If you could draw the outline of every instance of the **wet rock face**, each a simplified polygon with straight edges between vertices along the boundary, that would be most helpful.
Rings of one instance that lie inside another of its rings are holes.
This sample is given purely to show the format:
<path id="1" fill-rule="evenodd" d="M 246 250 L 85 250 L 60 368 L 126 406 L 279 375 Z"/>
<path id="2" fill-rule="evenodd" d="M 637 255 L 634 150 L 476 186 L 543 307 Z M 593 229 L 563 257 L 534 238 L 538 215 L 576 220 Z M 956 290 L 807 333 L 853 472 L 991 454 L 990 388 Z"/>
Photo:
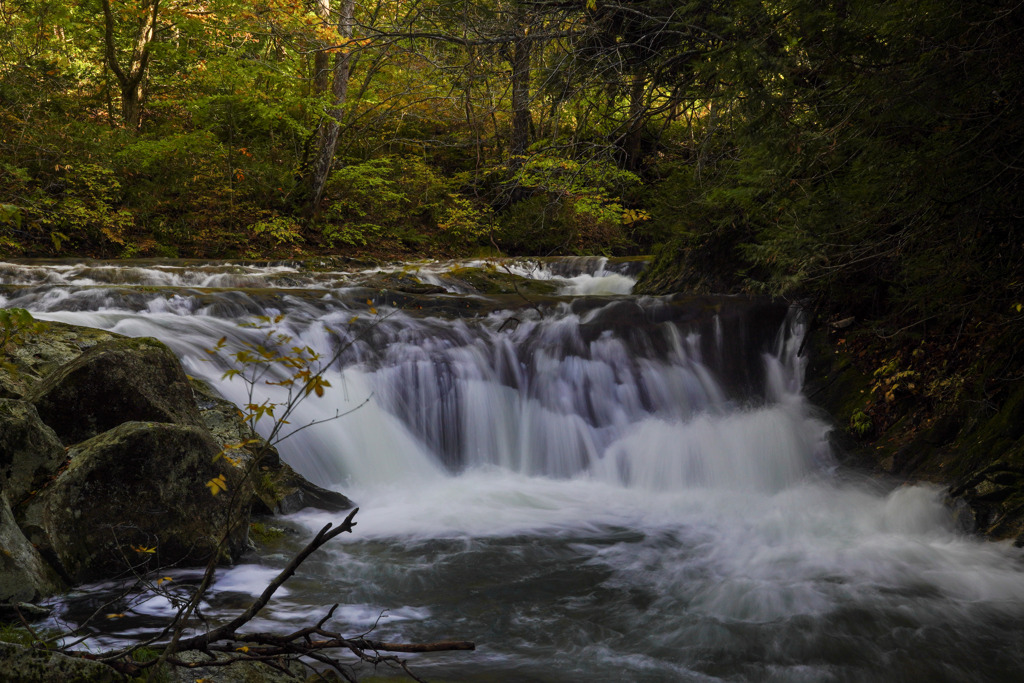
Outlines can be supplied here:
<path id="1" fill-rule="evenodd" d="M 0 604 L 14 604 L 32 601 L 55 592 L 61 588 L 61 582 L 53 570 L 23 535 L 15 520 L 6 498 L 0 493 Z M 0 675 L 0 680 L 18 680 L 5 678 Z"/>
<path id="2" fill-rule="evenodd" d="M 29 390 L 25 398 L 34 404 L 44 422 L 52 428 L 64 444 L 69 445 L 85 440 L 128 421 L 149 421 L 201 426 L 202 422 L 186 376 L 173 352 L 159 341 L 149 338 L 121 338 L 99 344 L 50 374 Z"/>
<path id="3" fill-rule="evenodd" d="M 134 567 L 205 563 L 218 551 L 218 543 L 232 525 L 224 552 L 230 559 L 243 551 L 247 532 L 248 506 L 244 499 L 235 508 L 231 491 L 214 494 L 203 484 L 223 474 L 216 458 L 221 449 L 206 430 L 190 426 L 147 422 L 127 422 L 71 448 L 68 468 L 28 504 L 26 519 L 37 520 L 43 534 L 40 544 L 56 558 L 64 574 L 73 584 L 120 575 Z"/>
<path id="4" fill-rule="evenodd" d="M 13 399 L 0 399 L 0 489 L 14 505 L 43 485 L 64 462 L 66 458 L 63 446 L 52 429 L 43 423 L 33 405 L 27 402 Z"/>
<path id="5" fill-rule="evenodd" d="M 958 393 L 957 398 L 937 408 L 908 396 L 897 396 L 890 404 L 897 417 L 889 427 L 858 434 L 855 425 L 857 412 L 863 409 L 872 392 L 873 375 L 847 351 L 833 345 L 828 329 L 818 329 L 809 346 L 812 356 L 804 389 L 810 398 L 832 416 L 838 426 L 833 434 L 839 454 L 850 465 L 880 472 L 904 481 L 931 481 L 947 487 L 952 516 L 961 529 L 997 540 L 1012 540 L 1016 546 L 1024 546 L 1024 380 L 994 382 L 1001 393 L 976 395 L 968 390 Z M 979 388 L 987 377 L 977 376 Z"/>

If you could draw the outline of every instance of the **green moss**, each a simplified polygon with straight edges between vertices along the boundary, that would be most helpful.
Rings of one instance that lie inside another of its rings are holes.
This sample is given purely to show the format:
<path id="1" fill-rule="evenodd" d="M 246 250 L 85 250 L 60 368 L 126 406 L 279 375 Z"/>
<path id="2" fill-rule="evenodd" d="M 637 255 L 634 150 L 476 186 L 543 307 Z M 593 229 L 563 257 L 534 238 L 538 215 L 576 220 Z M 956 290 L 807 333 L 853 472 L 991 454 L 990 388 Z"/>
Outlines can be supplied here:
<path id="1" fill-rule="evenodd" d="M 868 401 L 871 382 L 870 376 L 858 368 L 849 353 L 834 347 L 823 329 L 814 333 L 810 343 L 812 360 L 809 368 L 807 394 L 833 417 L 839 425 L 848 425 L 852 427 L 855 423 L 862 429 L 867 426 L 861 416 L 867 417 L 865 409 Z M 850 433 L 858 438 L 868 436 L 870 430 L 860 431 L 854 428 Z"/>
<path id="2" fill-rule="evenodd" d="M 552 295 L 557 292 L 557 284 L 542 280 L 533 280 L 503 271 L 493 266 L 484 267 L 458 267 L 450 269 L 447 274 L 451 277 L 466 284 L 482 294 L 489 295 L 515 294 L 541 296 Z"/>
<path id="3" fill-rule="evenodd" d="M 0 624 L 0 642 L 4 642 L 27 646 L 34 646 L 37 642 L 37 636 L 22 626 L 18 626 L 13 624 Z"/>
<path id="4" fill-rule="evenodd" d="M 1014 442 L 1019 441 L 1024 434 L 1024 384 L 1021 384 L 1007 399 L 995 415 L 981 423 L 976 431 L 976 442 L 979 447 L 991 450 L 1002 450 L 1011 448 Z"/>
<path id="5" fill-rule="evenodd" d="M 268 545 L 282 538 L 285 534 L 284 530 L 276 527 L 270 526 L 262 522 L 256 521 L 250 523 L 250 539 L 261 545 Z"/>

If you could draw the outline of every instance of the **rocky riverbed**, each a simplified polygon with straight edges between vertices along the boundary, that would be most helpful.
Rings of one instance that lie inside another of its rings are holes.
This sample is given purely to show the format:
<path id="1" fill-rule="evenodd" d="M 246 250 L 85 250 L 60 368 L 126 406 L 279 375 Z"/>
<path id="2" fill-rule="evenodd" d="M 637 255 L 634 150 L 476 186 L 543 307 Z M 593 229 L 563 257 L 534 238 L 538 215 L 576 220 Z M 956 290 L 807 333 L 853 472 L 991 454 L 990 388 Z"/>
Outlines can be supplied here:
<path id="1" fill-rule="evenodd" d="M 51 321 L 23 329 L 6 345 L 0 379 L 0 612 L 9 620 L 31 610 L 30 603 L 85 582 L 128 577 L 162 567 L 204 565 L 212 558 L 231 564 L 249 549 L 250 515 L 295 511 L 308 506 L 335 511 L 351 508 L 348 498 L 309 483 L 280 461 L 275 450 L 252 431 L 235 406 L 186 375 L 174 353 L 157 339 L 129 337 Z M 2 680 L 53 680 L 56 663 L 41 665 L 40 654 L 6 645 L 0 663 Z M 92 672 L 87 680 L 116 680 Z M 223 482 L 214 492 L 208 482 Z"/>

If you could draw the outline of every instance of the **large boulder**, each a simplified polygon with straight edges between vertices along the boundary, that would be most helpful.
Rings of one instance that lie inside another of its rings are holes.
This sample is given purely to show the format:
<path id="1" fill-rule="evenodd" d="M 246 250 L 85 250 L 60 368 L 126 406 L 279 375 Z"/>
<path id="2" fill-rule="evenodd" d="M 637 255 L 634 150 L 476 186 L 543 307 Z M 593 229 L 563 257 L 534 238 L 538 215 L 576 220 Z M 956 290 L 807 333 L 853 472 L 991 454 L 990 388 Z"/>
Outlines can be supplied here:
<path id="1" fill-rule="evenodd" d="M 52 427 L 62 441 L 68 445 L 85 440 L 123 423 L 131 421 L 148 421 L 203 426 L 187 377 L 174 353 L 162 343 L 152 338 L 119 338 L 95 345 L 77 358 L 54 371 L 30 389 L 25 398 L 35 405 L 43 421 Z"/>
<path id="2" fill-rule="evenodd" d="M 16 505 L 51 478 L 66 460 L 65 450 L 53 430 L 42 422 L 34 406 L 28 402 L 12 399 L 0 399 L 0 490 Z"/>
<path id="3" fill-rule="evenodd" d="M 206 429 L 189 426 L 148 422 L 127 422 L 71 448 L 68 468 L 29 502 L 22 526 L 29 538 L 53 557 L 69 582 L 78 583 L 117 576 L 132 568 L 205 563 L 215 554 L 226 561 L 235 558 L 246 548 L 250 490 L 234 485 L 224 470 L 231 466 L 218 456 L 222 450 Z M 226 488 L 211 483 L 224 476 Z M 227 533 L 226 545 L 220 546 Z"/>
<path id="4" fill-rule="evenodd" d="M 103 330 L 83 327 L 52 321 L 40 323 L 40 330 L 25 335 L 15 344 L 10 344 L 3 351 L 4 358 L 0 365 L 0 398 L 21 398 L 44 376 L 78 357 L 86 350 L 104 341 L 121 337 L 117 334 Z"/>
<path id="5" fill-rule="evenodd" d="M 14 604 L 32 601 L 59 591 L 62 586 L 59 578 L 24 536 L 17 525 L 7 500 L 4 496 L 0 493 L 0 604 Z M 0 675 L 0 680 L 18 680 L 4 678 Z"/>

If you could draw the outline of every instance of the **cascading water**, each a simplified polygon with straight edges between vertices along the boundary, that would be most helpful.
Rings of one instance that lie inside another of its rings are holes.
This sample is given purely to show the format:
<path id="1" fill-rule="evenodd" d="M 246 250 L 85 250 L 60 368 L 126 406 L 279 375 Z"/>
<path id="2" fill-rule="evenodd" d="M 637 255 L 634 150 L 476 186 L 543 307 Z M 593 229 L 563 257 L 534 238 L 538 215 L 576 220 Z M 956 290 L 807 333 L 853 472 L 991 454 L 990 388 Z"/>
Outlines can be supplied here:
<path id="1" fill-rule="evenodd" d="M 343 603 L 331 627 L 353 634 L 373 627 L 381 640 L 473 639 L 476 654 L 420 657 L 413 664 L 422 674 L 447 680 L 586 681 L 825 681 L 1010 680 L 1024 668 L 1024 576 L 1018 551 L 958 534 L 938 490 L 927 486 L 889 488 L 840 470 L 830 456 L 826 423 L 802 397 L 799 312 L 730 298 L 636 298 L 623 295 L 633 273 L 598 261 L 507 267 L 509 271 L 559 283 L 563 297 L 512 305 L 471 294 L 441 267 L 419 266 L 419 278 L 460 294 L 412 297 L 373 288 L 366 272 L 313 273 L 289 266 L 0 264 L 1 303 L 31 309 L 37 317 L 162 338 L 181 356 L 189 373 L 206 379 L 227 397 L 241 402 L 245 387 L 220 378 L 224 367 L 200 360 L 222 335 L 236 340 L 255 333 L 237 326 L 255 314 L 286 314 L 281 328 L 338 363 L 326 372 L 332 388 L 324 399 L 307 401 L 293 421 L 297 426 L 357 407 L 349 416 L 299 432 L 281 444 L 282 457 L 316 483 L 341 489 L 361 506 L 356 532 L 315 555 L 253 628 L 290 628 L 337 601 Z M 206 614 L 227 614 L 261 587 L 292 549 L 286 545 L 221 574 Z M 135 621 L 97 636 L 99 643 L 147 630 L 167 606 L 153 600 L 137 607 Z M 307 511 L 287 520 L 301 531 L 294 546 L 330 517 Z M 77 603 L 69 599 L 62 615 L 73 620 Z M 600 290 L 618 296 L 575 298 Z"/>

